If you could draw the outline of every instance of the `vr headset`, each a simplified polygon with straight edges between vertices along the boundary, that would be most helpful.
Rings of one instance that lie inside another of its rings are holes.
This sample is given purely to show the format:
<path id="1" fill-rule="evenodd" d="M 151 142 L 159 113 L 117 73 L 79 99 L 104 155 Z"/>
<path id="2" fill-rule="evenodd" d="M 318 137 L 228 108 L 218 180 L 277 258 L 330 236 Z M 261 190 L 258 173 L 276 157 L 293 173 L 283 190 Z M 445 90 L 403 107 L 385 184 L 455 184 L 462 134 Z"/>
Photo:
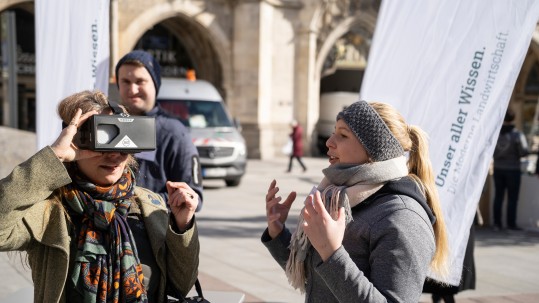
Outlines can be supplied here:
<path id="1" fill-rule="evenodd" d="M 79 128 L 72 142 L 78 147 L 82 149 L 104 152 L 138 153 L 138 152 L 155 150 L 156 146 L 156 137 L 155 118 L 143 116 L 130 116 L 122 111 L 122 110 L 117 104 L 109 104 L 113 111 L 113 115 L 93 115 L 83 124 Z"/>

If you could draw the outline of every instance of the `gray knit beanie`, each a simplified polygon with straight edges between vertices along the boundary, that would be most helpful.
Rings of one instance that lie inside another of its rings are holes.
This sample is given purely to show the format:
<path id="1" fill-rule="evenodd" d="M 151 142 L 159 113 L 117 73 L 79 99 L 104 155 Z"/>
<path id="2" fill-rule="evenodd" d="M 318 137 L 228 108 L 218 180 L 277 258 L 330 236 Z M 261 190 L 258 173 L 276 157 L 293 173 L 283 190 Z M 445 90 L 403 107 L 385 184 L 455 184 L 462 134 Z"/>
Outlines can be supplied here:
<path id="1" fill-rule="evenodd" d="M 343 109 L 337 116 L 337 120 L 342 119 L 354 133 L 366 150 L 369 157 L 375 162 L 388 160 L 404 155 L 404 151 L 401 145 L 393 135 L 388 127 L 374 109 L 365 101 L 357 101 Z"/>

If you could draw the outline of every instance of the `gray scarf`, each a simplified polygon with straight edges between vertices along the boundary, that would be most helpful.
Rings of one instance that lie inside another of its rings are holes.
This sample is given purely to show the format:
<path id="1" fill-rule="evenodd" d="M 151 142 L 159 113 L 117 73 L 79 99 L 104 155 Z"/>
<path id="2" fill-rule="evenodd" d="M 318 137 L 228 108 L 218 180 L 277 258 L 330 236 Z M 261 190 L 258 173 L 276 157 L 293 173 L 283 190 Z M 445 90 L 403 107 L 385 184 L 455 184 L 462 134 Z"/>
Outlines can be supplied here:
<path id="1" fill-rule="evenodd" d="M 336 219 L 340 207 L 345 207 L 346 225 L 352 221 L 351 208 L 359 204 L 377 191 L 386 183 L 391 180 L 401 178 L 408 175 L 408 170 L 405 157 L 401 156 L 393 159 L 359 165 L 351 164 L 341 164 L 333 165 L 323 170 L 325 176 L 318 186 L 324 205 L 331 216 Z M 286 274 L 290 283 L 295 289 L 299 289 L 301 293 L 305 293 L 305 284 L 306 282 L 304 261 L 311 245 L 303 230 L 304 219 L 303 214 L 304 209 L 302 209 L 296 230 L 292 236 L 290 247 L 290 255 L 286 267 Z"/>

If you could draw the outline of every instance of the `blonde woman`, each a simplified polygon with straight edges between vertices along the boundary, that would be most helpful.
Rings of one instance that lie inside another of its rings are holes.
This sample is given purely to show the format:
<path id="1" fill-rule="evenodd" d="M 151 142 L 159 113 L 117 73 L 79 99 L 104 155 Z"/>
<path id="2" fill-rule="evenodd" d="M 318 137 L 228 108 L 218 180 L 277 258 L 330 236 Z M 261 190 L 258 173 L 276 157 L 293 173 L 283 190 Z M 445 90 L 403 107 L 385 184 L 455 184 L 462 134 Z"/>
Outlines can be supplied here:
<path id="1" fill-rule="evenodd" d="M 418 127 L 407 125 L 401 115 L 388 104 L 357 101 L 338 114 L 334 133 L 326 142 L 330 165 L 323 170 L 324 177 L 315 193 L 307 197 L 294 234 L 284 227 L 290 208 L 296 197 L 296 192 L 290 193 L 284 201 L 277 195 L 279 191 L 275 180 L 271 183 L 266 196 L 267 229 L 262 236 L 262 242 L 285 271 L 291 285 L 305 293 L 305 302 L 418 302 L 429 269 L 442 276 L 446 273 L 447 242 L 445 228 L 428 154 L 426 136 Z"/>

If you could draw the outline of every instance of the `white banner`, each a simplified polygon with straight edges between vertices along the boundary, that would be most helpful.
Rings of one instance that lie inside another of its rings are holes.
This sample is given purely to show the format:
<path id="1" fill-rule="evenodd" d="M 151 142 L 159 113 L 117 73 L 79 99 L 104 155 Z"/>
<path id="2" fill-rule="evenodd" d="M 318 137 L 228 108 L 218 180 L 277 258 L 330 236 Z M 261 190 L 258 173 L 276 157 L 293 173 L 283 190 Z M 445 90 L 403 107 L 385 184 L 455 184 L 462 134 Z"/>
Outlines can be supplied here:
<path id="1" fill-rule="evenodd" d="M 461 275 L 463 258 L 469 232 L 487 175 L 497 137 L 514 85 L 530 43 L 532 35 L 539 17 L 539 1 L 529 0 L 496 1 L 488 0 L 459 1 L 383 1 L 379 16 L 360 95 L 362 99 L 369 101 L 382 101 L 392 104 L 402 113 L 409 124 L 420 125 L 430 136 L 430 154 L 447 226 L 451 249 L 451 259 L 449 283 L 458 286 Z"/>
<path id="2" fill-rule="evenodd" d="M 37 143 L 38 149 L 53 143 L 61 131 L 61 122 L 56 111 L 57 104 L 64 98 L 78 91 L 98 89 L 107 94 L 109 78 L 109 0 L 35 0 L 36 62 L 36 121 Z"/>

